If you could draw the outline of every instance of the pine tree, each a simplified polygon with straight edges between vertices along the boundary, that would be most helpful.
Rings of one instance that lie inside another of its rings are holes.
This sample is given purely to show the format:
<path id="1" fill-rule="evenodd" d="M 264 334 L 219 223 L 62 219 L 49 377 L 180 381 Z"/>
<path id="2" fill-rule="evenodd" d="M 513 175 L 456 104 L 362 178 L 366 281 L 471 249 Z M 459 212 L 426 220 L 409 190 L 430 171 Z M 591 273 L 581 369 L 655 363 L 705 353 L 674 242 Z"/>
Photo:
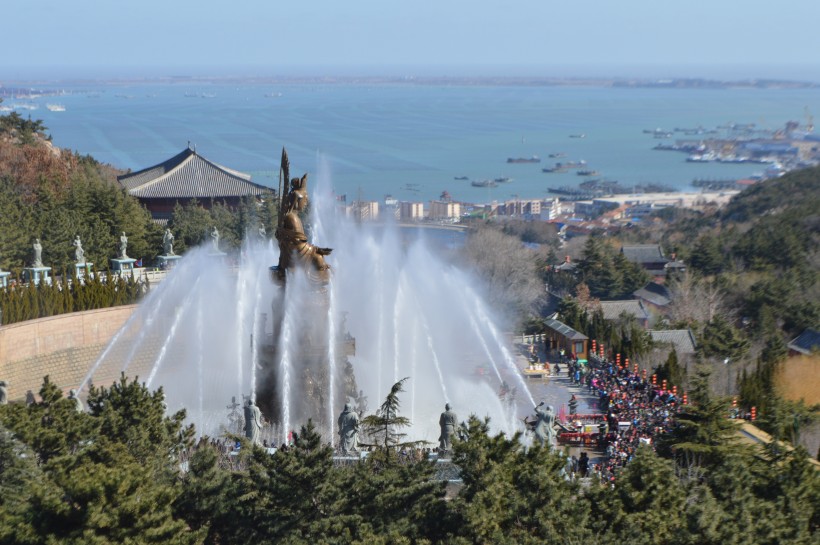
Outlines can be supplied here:
<path id="1" fill-rule="evenodd" d="M 377 446 L 387 449 L 414 446 L 422 442 L 416 441 L 406 442 L 402 440 L 407 435 L 399 430 L 410 425 L 410 419 L 399 415 L 400 402 L 397 394 L 403 391 L 403 384 L 408 378 L 406 377 L 395 383 L 375 415 L 369 415 L 362 419 L 362 424 L 367 435 L 373 438 L 375 442 L 372 446 Z"/>

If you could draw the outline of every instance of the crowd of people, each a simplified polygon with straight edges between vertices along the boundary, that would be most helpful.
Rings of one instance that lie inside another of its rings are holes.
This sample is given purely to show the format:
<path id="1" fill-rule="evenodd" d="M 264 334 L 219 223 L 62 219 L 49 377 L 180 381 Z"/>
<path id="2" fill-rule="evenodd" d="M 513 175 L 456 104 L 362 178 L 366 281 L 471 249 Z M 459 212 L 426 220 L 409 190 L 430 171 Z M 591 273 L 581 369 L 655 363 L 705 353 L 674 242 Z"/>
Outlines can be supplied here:
<path id="1" fill-rule="evenodd" d="M 680 401 L 673 391 L 663 389 L 647 380 L 646 375 L 606 360 L 593 359 L 588 366 L 573 361 L 568 364 L 568 372 L 571 381 L 588 389 L 589 393 L 597 398 L 599 411 L 605 416 L 599 425 L 598 438 L 599 445 L 605 446 L 605 456 L 600 463 L 590 465 L 590 471 L 605 480 L 614 480 L 616 472 L 630 461 L 641 444 L 652 445 L 657 435 L 671 430 L 676 415 L 681 405 Z"/>

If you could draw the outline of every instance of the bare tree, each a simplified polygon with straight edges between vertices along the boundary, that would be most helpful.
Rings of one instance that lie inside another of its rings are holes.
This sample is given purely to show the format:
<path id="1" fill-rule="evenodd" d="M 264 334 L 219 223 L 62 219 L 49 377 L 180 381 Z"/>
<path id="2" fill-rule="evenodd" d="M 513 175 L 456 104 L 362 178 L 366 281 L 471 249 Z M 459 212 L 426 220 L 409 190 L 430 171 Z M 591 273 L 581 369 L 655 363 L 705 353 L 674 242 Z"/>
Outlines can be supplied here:
<path id="1" fill-rule="evenodd" d="M 670 320 L 674 323 L 695 324 L 704 324 L 710 321 L 719 314 L 728 318 L 730 313 L 726 307 L 724 293 L 712 282 L 687 271 L 669 286 L 672 296 L 669 313 Z"/>
<path id="2" fill-rule="evenodd" d="M 536 253 L 526 248 L 518 238 L 510 236 L 490 227 L 482 227 L 472 233 L 463 248 L 465 260 L 472 267 L 484 284 L 490 304 L 495 308 L 504 310 L 511 315 L 519 316 L 533 311 L 543 300 L 545 289 L 539 275 Z"/>

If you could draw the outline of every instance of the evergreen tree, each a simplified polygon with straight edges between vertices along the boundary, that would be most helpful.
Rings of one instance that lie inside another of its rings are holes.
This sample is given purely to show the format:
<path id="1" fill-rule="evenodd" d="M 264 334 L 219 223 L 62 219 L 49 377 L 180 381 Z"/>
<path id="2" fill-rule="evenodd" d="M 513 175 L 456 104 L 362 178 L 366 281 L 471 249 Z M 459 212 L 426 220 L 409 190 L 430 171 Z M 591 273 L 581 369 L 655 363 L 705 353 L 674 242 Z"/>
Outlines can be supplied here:
<path id="1" fill-rule="evenodd" d="M 397 394 L 403 391 L 403 383 L 409 378 L 405 377 L 394 384 L 376 414 L 367 416 L 361 421 L 367 435 L 373 438 L 375 442 L 373 446 L 377 446 L 387 449 L 414 446 L 420 441 L 406 442 L 402 440 L 407 435 L 399 430 L 410 425 L 410 419 L 399 415 L 400 402 Z"/>

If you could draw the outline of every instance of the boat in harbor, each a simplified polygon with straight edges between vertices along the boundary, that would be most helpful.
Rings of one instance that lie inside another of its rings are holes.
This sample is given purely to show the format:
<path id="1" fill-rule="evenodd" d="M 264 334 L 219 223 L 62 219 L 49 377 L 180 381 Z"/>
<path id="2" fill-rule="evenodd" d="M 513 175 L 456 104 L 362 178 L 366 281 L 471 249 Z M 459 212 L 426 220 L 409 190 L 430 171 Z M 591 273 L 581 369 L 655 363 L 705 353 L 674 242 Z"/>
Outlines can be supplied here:
<path id="1" fill-rule="evenodd" d="M 597 176 L 601 173 L 595 170 L 581 169 L 575 173 L 579 176 Z"/>
<path id="2" fill-rule="evenodd" d="M 454 180 L 462 180 L 464 181 L 469 180 L 469 177 L 465 176 L 456 176 L 455 175 Z"/>
<path id="3" fill-rule="evenodd" d="M 46 106 L 49 111 L 56 112 L 62 112 L 66 111 L 66 109 L 64 105 L 58 104 L 47 104 Z"/>
<path id="4" fill-rule="evenodd" d="M 568 168 L 561 166 L 555 166 L 553 167 L 544 168 L 543 167 L 542 172 L 549 173 L 562 173 L 567 172 Z"/>
<path id="5" fill-rule="evenodd" d="M 501 178 L 496 178 L 495 177 L 494 182 L 499 183 L 509 183 L 513 181 L 513 179 L 509 177 L 499 177 Z"/>
<path id="6" fill-rule="evenodd" d="M 517 164 L 518 163 L 540 163 L 541 159 L 537 156 L 533 155 L 532 157 L 528 158 L 508 158 L 507 163 Z"/>
<path id="7" fill-rule="evenodd" d="M 492 188 L 497 187 L 497 183 L 491 180 L 485 180 L 481 181 L 472 181 L 471 184 L 473 187 Z"/>

